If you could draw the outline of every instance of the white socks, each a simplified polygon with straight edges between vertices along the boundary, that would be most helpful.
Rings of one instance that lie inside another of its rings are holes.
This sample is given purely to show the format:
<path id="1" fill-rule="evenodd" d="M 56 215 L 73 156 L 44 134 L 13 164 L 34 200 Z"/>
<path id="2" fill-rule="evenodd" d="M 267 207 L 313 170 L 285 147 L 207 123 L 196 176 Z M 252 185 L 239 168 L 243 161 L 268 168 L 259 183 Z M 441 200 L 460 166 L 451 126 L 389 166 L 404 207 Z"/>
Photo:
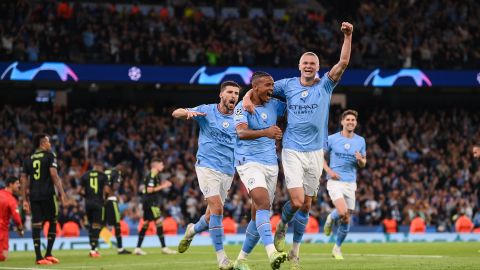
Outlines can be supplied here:
<path id="1" fill-rule="evenodd" d="M 293 242 L 291 254 L 292 253 L 294 256 L 299 257 L 299 255 L 300 243 Z"/>
<path id="2" fill-rule="evenodd" d="M 224 260 L 227 256 L 224 250 L 223 249 L 216 252 L 218 264 L 220 265 Z"/>
<path id="3" fill-rule="evenodd" d="M 266 251 L 269 258 L 276 250 L 274 244 L 270 244 L 266 246 L 265 247 Z"/>

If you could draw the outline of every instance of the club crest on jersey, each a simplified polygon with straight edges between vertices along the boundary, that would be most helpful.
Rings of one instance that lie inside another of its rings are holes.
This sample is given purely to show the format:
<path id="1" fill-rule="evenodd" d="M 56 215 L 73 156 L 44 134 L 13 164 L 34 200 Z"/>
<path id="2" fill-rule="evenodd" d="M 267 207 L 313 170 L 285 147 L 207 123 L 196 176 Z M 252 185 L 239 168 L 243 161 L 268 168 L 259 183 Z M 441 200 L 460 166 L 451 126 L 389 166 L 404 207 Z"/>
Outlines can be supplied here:
<path id="1" fill-rule="evenodd" d="M 242 113 L 242 109 L 241 108 L 237 108 L 235 111 L 235 115 L 241 115 Z"/>
<path id="2" fill-rule="evenodd" d="M 301 93 L 301 97 L 304 98 L 306 98 L 308 95 L 309 94 L 307 90 L 305 90 Z"/>
<path id="3" fill-rule="evenodd" d="M 254 178 L 250 178 L 248 181 L 248 186 L 252 186 L 255 182 L 255 179 Z"/>
<path id="4" fill-rule="evenodd" d="M 351 146 L 349 143 L 346 143 L 344 146 L 345 150 L 349 150 Z"/>
<path id="5" fill-rule="evenodd" d="M 229 123 L 226 121 L 224 121 L 222 125 L 224 129 L 225 128 L 228 128 L 229 127 Z"/>
<path id="6" fill-rule="evenodd" d="M 266 120 L 268 116 L 267 115 L 264 111 L 262 114 L 261 112 L 261 118 L 264 120 Z"/>
<path id="7" fill-rule="evenodd" d="M 208 186 L 205 186 L 203 189 L 205 195 L 209 193 L 210 190 Z"/>

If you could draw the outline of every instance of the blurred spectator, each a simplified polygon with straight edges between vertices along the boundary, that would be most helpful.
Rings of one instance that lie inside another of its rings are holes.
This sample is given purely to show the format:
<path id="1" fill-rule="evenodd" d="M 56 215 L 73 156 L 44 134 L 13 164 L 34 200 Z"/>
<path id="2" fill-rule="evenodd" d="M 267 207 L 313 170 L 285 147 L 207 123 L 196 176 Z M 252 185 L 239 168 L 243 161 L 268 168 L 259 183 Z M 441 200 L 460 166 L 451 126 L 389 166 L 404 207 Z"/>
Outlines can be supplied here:
<path id="1" fill-rule="evenodd" d="M 385 218 L 382 222 L 383 228 L 384 233 L 389 233 L 387 234 L 393 233 L 397 233 L 398 231 L 398 225 L 396 220 L 392 218 L 392 217 L 391 213 L 387 213 L 386 217 Z"/>
<path id="2" fill-rule="evenodd" d="M 102 160 L 108 168 L 122 163 L 123 181 L 118 191 L 119 207 L 122 218 L 133 231 L 139 224 L 142 212 L 140 205 L 142 180 L 148 169 L 147 165 L 153 157 L 165 158 L 166 169 L 161 175 L 162 180 L 170 180 L 174 184 L 160 196 L 162 205 L 181 227 L 199 218 L 199 214 L 205 212 L 206 204 L 199 190 L 194 168 L 198 133 L 195 123 L 175 121 L 170 115 L 172 108 L 127 106 L 118 108 L 112 107 L 78 108 L 55 110 L 46 106 L 34 105 L 30 106 L 0 106 L 0 179 L 20 174 L 22 160 L 33 152 L 31 138 L 38 132 L 45 132 L 51 135 L 52 146 L 58 157 L 59 170 L 69 201 L 59 211 L 59 225 L 72 220 L 83 228 L 84 224 L 83 202 L 77 191 L 80 176 L 89 168 L 89 160 Z M 462 211 L 474 222 L 475 226 L 480 225 L 478 186 L 480 182 L 480 173 L 471 153 L 473 143 L 480 138 L 480 116 L 477 112 L 456 108 L 450 109 L 390 110 L 380 107 L 373 107 L 360 111 L 358 132 L 367 139 L 367 166 L 359 171 L 357 181 L 357 202 L 351 225 L 382 225 L 383 214 L 389 212 L 399 225 L 409 225 L 418 212 L 427 225 L 436 227 L 438 231 L 453 231 L 452 218 Z M 250 219 L 251 204 L 245 189 L 238 179 L 234 179 L 225 207 L 237 224 L 246 224 Z M 322 178 L 316 204 L 312 204 L 311 215 L 321 224 L 332 206 Z M 285 188 L 283 173 L 280 168 L 277 190 L 272 208 L 274 215 L 279 215 L 282 204 L 289 198 Z M 338 131 L 341 108 L 331 107 L 329 126 L 330 134 Z M 406 153 L 412 149 L 418 153 L 418 158 L 409 158 Z"/>
<path id="3" fill-rule="evenodd" d="M 38 61 L 59 61 L 140 64 L 179 65 L 226 65 L 295 66 L 302 52 L 313 51 L 321 55 L 321 66 L 331 66 L 338 61 L 342 36 L 339 29 L 341 21 L 350 20 L 355 26 L 351 67 L 373 68 L 380 66 L 387 68 L 461 69 L 476 68 L 480 59 L 480 28 L 480 2 L 475 0 L 456 1 L 450 0 L 415 1 L 394 1 L 380 2 L 375 0 L 355 1 L 346 6 L 339 7 L 335 1 L 317 1 L 315 10 L 300 8 L 295 1 L 214 1 L 203 1 L 198 5 L 193 1 L 173 1 L 161 2 L 144 0 L 134 4 L 120 5 L 98 1 L 40 1 L 30 4 L 16 5 L 15 1 L 1 1 L 0 6 L 1 14 L 9 14 L 0 17 L 1 57 L 7 61 L 33 59 L 32 49 L 26 51 L 31 41 L 38 39 Z M 78 48 L 79 40 L 83 41 L 83 48 Z M 140 3 L 149 3 L 157 5 L 144 5 Z"/>
<path id="4" fill-rule="evenodd" d="M 318 233 L 320 232 L 320 228 L 319 223 L 313 216 L 309 216 L 308 222 L 305 231 L 305 233 Z"/>
<path id="5" fill-rule="evenodd" d="M 457 220 L 455 222 L 455 231 L 458 233 L 469 233 L 473 231 L 474 225 L 470 219 L 464 214 L 466 213 L 461 213 Z"/>
<path id="6" fill-rule="evenodd" d="M 172 217 L 171 216 L 167 216 L 164 220 L 163 222 L 164 234 L 167 235 L 176 235 L 178 230 L 178 224 L 176 220 Z"/>
<path id="7" fill-rule="evenodd" d="M 237 226 L 236 221 L 232 218 L 231 213 L 227 211 L 227 212 L 224 213 L 224 218 L 222 222 L 224 227 L 224 233 L 227 234 L 236 234 L 237 232 Z"/>
<path id="8" fill-rule="evenodd" d="M 410 228 L 409 232 L 413 234 L 420 233 L 425 233 L 426 231 L 426 226 L 425 222 L 423 218 L 421 218 L 420 214 L 417 214 L 415 218 L 411 221 Z"/>

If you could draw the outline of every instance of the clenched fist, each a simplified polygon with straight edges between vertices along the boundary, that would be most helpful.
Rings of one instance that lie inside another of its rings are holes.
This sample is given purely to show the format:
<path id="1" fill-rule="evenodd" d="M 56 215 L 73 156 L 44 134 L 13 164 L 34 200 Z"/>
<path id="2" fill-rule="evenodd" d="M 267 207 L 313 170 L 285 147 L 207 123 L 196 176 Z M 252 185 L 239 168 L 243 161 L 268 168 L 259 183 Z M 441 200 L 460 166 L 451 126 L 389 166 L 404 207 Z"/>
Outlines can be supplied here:
<path id="1" fill-rule="evenodd" d="M 353 25 L 347 22 L 342 22 L 341 29 L 341 30 L 344 34 L 345 35 L 350 36 L 352 34 L 353 30 Z"/>

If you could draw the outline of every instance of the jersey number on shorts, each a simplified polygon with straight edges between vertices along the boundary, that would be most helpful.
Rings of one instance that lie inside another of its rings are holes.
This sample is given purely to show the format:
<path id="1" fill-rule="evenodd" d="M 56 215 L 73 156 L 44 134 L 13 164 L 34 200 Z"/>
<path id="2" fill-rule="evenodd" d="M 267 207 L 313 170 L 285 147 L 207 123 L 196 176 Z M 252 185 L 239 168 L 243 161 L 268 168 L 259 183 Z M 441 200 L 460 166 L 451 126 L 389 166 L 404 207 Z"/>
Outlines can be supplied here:
<path id="1" fill-rule="evenodd" d="M 41 176 L 40 171 L 41 165 L 41 161 L 39 160 L 34 160 L 33 163 L 34 172 L 33 176 L 35 180 L 39 180 Z"/>
<path id="2" fill-rule="evenodd" d="M 90 177 L 90 187 L 95 191 L 93 192 L 98 193 L 98 177 Z"/>

